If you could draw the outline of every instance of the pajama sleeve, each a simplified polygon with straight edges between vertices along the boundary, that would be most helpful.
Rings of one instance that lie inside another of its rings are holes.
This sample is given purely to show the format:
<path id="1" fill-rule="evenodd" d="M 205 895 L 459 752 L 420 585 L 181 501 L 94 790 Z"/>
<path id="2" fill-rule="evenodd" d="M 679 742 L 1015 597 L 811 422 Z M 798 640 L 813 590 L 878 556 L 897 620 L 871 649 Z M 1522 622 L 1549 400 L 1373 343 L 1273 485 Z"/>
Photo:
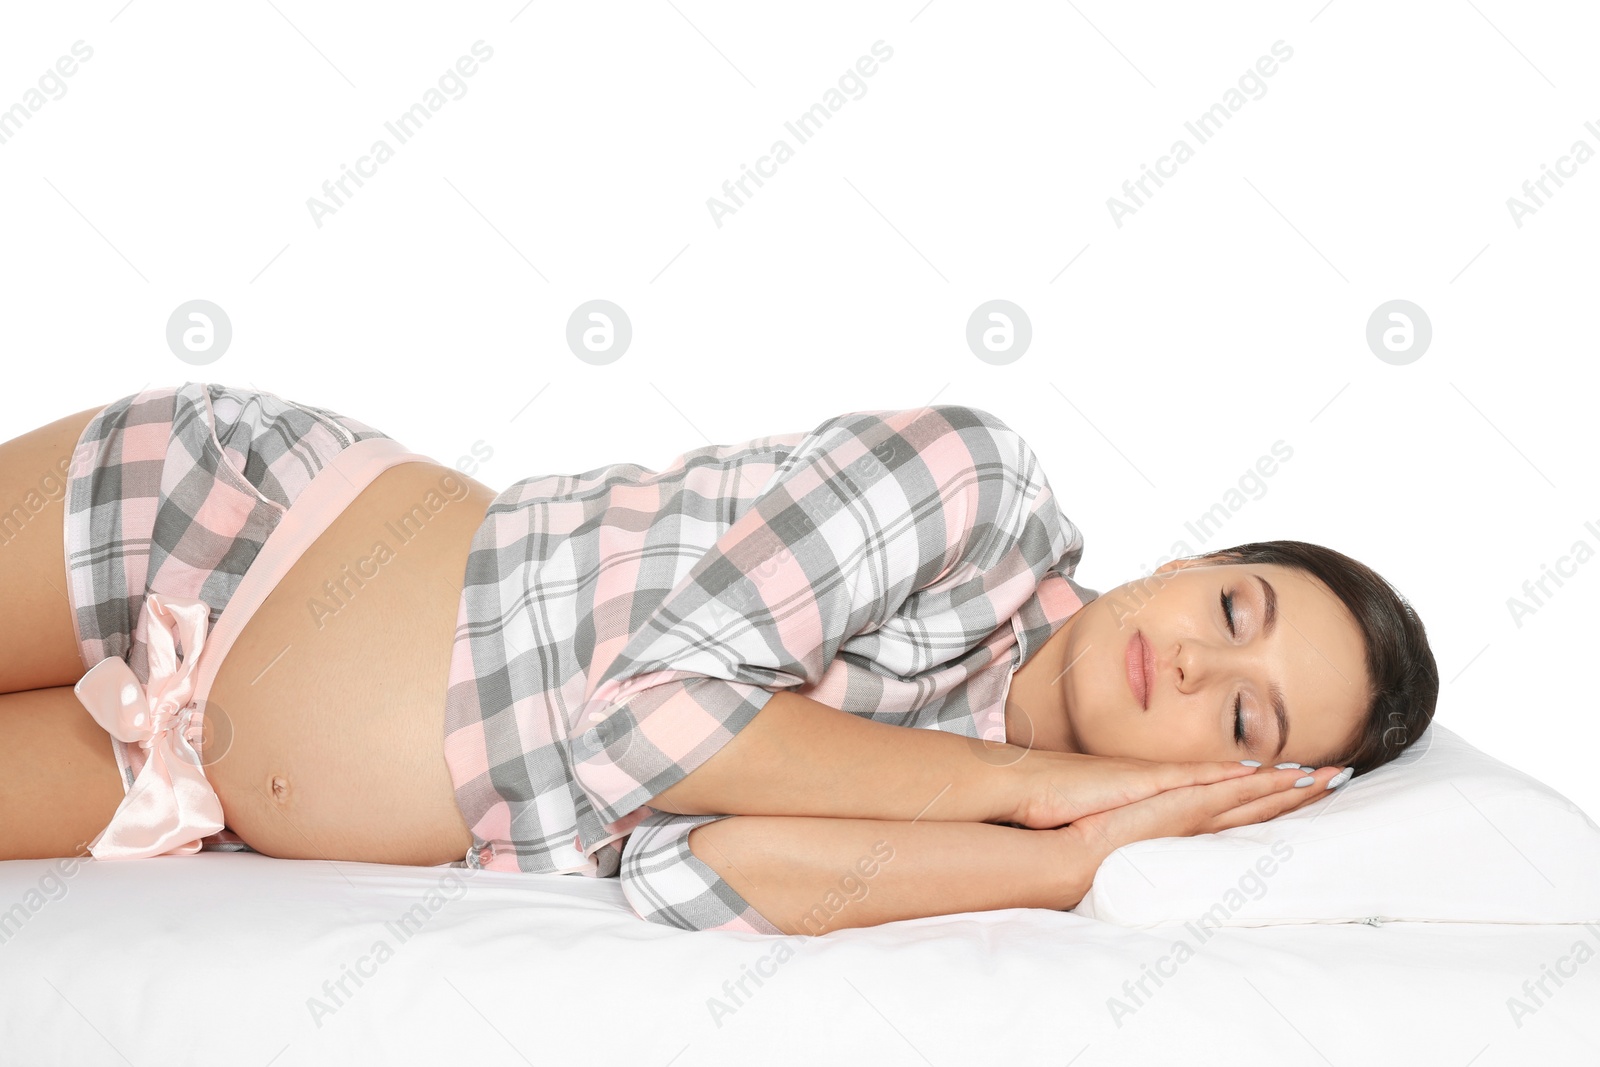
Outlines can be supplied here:
<path id="1" fill-rule="evenodd" d="M 927 666 L 964 653 L 1019 607 L 1068 550 L 1068 524 L 1030 448 L 1017 433 L 987 411 L 960 405 L 939 405 L 913 409 L 855 412 L 829 418 L 802 437 L 728 527 L 630 634 L 626 645 L 590 685 L 570 734 L 574 779 L 613 833 L 638 826 L 636 809 L 689 774 L 750 722 L 777 690 L 813 685 L 851 637 L 881 627 L 914 597 L 937 599 L 941 625 L 916 635 L 915 646 Z"/>

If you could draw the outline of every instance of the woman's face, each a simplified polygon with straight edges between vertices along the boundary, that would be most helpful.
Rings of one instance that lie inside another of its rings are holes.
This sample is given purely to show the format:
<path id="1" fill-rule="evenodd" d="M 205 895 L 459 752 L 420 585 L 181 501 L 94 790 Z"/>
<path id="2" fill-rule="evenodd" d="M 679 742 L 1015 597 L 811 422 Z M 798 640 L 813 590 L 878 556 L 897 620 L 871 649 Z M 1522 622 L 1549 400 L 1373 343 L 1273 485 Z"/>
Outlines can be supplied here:
<path id="1" fill-rule="evenodd" d="M 1079 753 L 1166 761 L 1256 759 L 1266 766 L 1289 761 L 1317 766 L 1346 754 L 1358 736 L 1369 690 L 1361 632 L 1344 607 L 1320 581 L 1297 569 L 1267 564 L 1229 564 L 1176 560 L 1162 565 L 1150 576 L 1103 593 L 1070 618 L 1061 679 L 1068 743 Z M 1149 681 L 1146 707 L 1127 675 L 1126 650 L 1137 633 L 1148 646 Z M 1285 743 L 1272 697 L 1275 687 L 1281 696 L 1288 736 Z"/>

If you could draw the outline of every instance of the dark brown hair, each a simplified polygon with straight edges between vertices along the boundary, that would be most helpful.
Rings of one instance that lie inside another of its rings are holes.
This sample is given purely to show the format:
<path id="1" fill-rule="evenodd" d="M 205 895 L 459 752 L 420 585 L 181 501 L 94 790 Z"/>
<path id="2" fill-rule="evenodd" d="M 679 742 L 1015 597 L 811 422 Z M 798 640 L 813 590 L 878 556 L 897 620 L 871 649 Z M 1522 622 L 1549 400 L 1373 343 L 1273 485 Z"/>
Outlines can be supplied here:
<path id="1" fill-rule="evenodd" d="M 1297 569 L 1319 580 L 1348 610 L 1362 632 L 1369 685 L 1367 710 L 1354 748 L 1315 764 L 1319 766 L 1352 766 L 1356 776 L 1386 764 L 1423 736 L 1434 716 L 1439 686 L 1437 666 L 1423 624 L 1407 600 L 1376 572 L 1358 561 L 1332 549 L 1302 541 L 1278 540 L 1243 544 L 1193 557 L 1207 563 L 1238 564 L 1273 564 Z"/>

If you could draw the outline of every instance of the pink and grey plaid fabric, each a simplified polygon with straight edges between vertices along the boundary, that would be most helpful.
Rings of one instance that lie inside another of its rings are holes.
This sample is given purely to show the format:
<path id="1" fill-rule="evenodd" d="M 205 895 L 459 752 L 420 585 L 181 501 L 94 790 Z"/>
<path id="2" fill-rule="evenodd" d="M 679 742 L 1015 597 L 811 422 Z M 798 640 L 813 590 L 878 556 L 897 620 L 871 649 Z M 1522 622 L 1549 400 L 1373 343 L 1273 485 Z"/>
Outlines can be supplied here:
<path id="1" fill-rule="evenodd" d="M 624 848 L 620 881 L 626 900 L 637 914 L 657 923 L 693 930 L 716 929 L 775 934 L 784 932 L 755 908 L 708 864 L 693 853 L 688 844 L 689 833 L 698 826 L 732 816 L 720 814 L 681 815 L 646 809 L 649 813 L 633 830 Z M 824 927 L 817 925 L 810 933 L 826 932 Z M 819 901 L 826 916 L 829 901 Z"/>
<path id="2" fill-rule="evenodd" d="M 332 457 L 357 440 L 387 436 L 358 421 L 324 409 L 293 403 L 268 392 L 188 381 L 180 386 L 153 387 L 110 403 L 88 423 L 77 444 L 69 470 L 64 523 L 67 581 L 80 653 L 85 669 L 108 657 L 124 658 L 142 683 L 149 679 L 143 603 L 147 592 L 196 597 L 210 605 L 209 627 L 214 627 L 264 541 L 299 494 Z M 139 746 L 111 740 L 128 789 L 144 764 L 145 753 Z M 201 849 L 235 851 L 247 848 L 231 829 L 203 838 Z"/>
<path id="3" fill-rule="evenodd" d="M 718 816 L 657 813 L 646 802 L 697 768 L 748 723 L 784 687 L 841 710 L 900 725 L 1005 741 L 1004 702 L 1011 674 L 1095 593 L 1071 581 L 1084 546 L 1024 440 L 989 412 L 958 405 L 856 412 L 829 418 L 811 430 L 686 451 L 660 472 L 623 462 L 578 474 L 524 478 L 496 496 L 471 545 L 450 673 L 444 750 L 460 807 L 475 836 L 466 867 L 621 877 L 629 904 L 646 919 L 690 929 L 777 930 L 687 848 L 688 830 Z"/>

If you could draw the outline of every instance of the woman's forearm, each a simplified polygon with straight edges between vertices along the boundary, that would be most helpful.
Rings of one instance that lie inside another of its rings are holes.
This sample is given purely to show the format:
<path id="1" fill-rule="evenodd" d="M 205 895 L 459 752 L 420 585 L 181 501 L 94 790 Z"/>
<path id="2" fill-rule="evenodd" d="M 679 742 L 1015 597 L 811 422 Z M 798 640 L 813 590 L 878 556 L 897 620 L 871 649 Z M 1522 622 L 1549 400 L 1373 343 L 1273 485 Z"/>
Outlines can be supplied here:
<path id="1" fill-rule="evenodd" d="M 709 865 L 767 919 L 785 933 L 819 935 L 835 929 L 868 926 L 922 916 L 1022 907 L 1062 910 L 1075 906 L 1089 887 L 1104 854 L 1060 832 L 965 822 L 917 822 L 805 817 L 734 816 L 696 827 L 688 836 L 692 853 Z"/>
<path id="2" fill-rule="evenodd" d="M 842 711 L 790 691 L 779 690 L 732 739 L 688 775 L 647 802 L 654 809 L 681 814 L 728 814 L 973 822 L 1016 821 L 1023 787 L 1015 765 L 1026 751 L 936 730 L 896 726 Z"/>

